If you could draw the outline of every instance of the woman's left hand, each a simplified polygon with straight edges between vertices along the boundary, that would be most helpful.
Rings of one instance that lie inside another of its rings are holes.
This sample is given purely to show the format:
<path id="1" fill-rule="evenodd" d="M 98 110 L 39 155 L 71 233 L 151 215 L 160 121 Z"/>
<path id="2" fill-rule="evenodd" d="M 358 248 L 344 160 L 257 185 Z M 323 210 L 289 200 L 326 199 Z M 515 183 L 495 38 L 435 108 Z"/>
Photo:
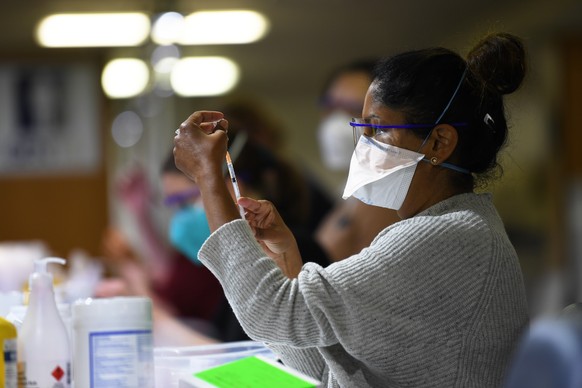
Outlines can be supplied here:
<path id="1" fill-rule="evenodd" d="M 238 202 L 246 211 L 245 217 L 252 229 L 257 240 L 261 245 L 266 254 L 274 260 L 287 277 L 294 278 L 299 274 L 302 266 L 302 262 L 296 240 L 292 233 L 285 223 L 272 203 L 265 200 L 256 200 L 246 197 L 241 197 Z"/>

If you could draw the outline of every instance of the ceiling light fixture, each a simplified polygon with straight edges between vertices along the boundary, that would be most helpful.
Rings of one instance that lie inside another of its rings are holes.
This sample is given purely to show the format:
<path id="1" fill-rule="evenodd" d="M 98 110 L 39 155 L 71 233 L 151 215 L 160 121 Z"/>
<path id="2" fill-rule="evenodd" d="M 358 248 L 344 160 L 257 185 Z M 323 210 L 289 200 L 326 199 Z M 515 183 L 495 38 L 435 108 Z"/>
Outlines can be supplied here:
<path id="1" fill-rule="evenodd" d="M 163 45 L 175 43 L 183 45 L 236 44 L 252 43 L 259 40 L 265 36 L 269 29 L 269 20 L 259 12 L 248 10 L 233 10 L 211 11 L 197 11 L 185 17 L 176 12 L 167 12 L 158 17 L 150 29 L 150 18 L 144 13 L 137 12 L 129 13 L 77 13 L 48 15 L 36 25 L 36 38 L 39 44 L 45 47 L 120 47 L 139 46 L 147 40 L 151 32 L 151 38 L 155 43 Z"/>
<path id="2" fill-rule="evenodd" d="M 163 91 L 168 96 L 173 92 L 181 96 L 212 96 L 227 93 L 237 84 L 240 74 L 237 64 L 226 57 L 192 57 L 180 59 L 179 45 L 241 44 L 254 42 L 264 37 L 269 29 L 269 20 L 259 12 L 248 10 L 223 10 L 219 11 L 203 10 L 184 16 L 176 12 L 167 12 L 158 16 L 151 25 L 149 16 L 144 13 L 98 13 L 56 14 L 45 17 L 36 26 L 36 38 L 40 45 L 48 47 L 126 47 L 143 45 L 150 38 L 158 47 L 154 50 L 151 61 L 152 75 L 147 64 L 140 59 L 122 58 L 113 60 L 107 64 L 102 73 L 102 88 L 109 98 L 131 98 L 143 93 L 150 83 L 155 87 L 151 89 L 157 92 Z"/>
<path id="3" fill-rule="evenodd" d="M 181 33 L 177 43 L 184 45 L 232 44 L 238 44 L 251 43 L 259 40 L 265 36 L 269 28 L 269 22 L 263 15 L 257 12 L 248 10 L 228 10 L 224 11 L 201 11 L 193 13 L 185 17 L 183 21 L 183 25 L 180 29 Z"/>
<path id="4" fill-rule="evenodd" d="M 186 97 L 203 96 L 214 96 L 226 93 L 232 89 L 238 81 L 239 77 L 239 68 L 232 60 L 222 57 L 187 57 L 180 60 L 175 64 L 171 74 L 171 86 L 178 95 Z"/>
<path id="5" fill-rule="evenodd" d="M 36 38 L 40 45 L 47 47 L 111 47 L 138 46 L 146 41 L 150 32 L 150 19 L 145 13 L 88 13 L 86 14 L 56 14 L 45 17 L 38 24 L 36 30 Z"/>
<path id="6" fill-rule="evenodd" d="M 142 93 L 148 85 L 149 81 L 149 70 L 147 64 L 143 61 L 139 59 L 129 58 L 120 58 L 109 61 L 103 70 L 101 80 L 102 87 L 107 96 L 111 98 L 128 98 L 136 96 Z"/>

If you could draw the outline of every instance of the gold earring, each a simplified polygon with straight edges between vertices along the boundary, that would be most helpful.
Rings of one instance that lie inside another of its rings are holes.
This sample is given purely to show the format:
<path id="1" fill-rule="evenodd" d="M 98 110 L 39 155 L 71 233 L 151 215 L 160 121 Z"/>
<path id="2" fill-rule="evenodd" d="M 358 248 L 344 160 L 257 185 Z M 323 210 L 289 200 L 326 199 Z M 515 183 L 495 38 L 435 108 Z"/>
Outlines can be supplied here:
<path id="1" fill-rule="evenodd" d="M 436 157 L 432 157 L 430 160 L 431 164 L 433 165 L 437 165 L 438 163 L 438 159 Z"/>

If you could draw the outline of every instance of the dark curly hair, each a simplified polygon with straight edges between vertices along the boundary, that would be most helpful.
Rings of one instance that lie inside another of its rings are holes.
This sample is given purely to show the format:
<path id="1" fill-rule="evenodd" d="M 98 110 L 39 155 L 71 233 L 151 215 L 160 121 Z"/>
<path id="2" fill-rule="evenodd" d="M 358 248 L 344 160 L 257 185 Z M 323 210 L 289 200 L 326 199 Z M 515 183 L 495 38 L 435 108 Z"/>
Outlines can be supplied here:
<path id="1" fill-rule="evenodd" d="M 376 69 L 375 86 L 372 97 L 390 108 L 403 112 L 408 123 L 415 124 L 432 124 L 466 122 L 467 126 L 457 126 L 459 141 L 452 157 L 457 165 L 470 171 L 472 175 L 463 174 L 457 178 L 465 183 L 468 178 L 473 186 L 482 186 L 493 177 L 501 175 L 502 170 L 498 163 L 498 154 L 506 142 L 508 129 L 502 95 L 510 94 L 520 87 L 526 72 L 526 55 L 523 43 L 519 38 L 507 33 L 494 33 L 483 38 L 468 54 L 466 60 L 453 51 L 443 48 L 432 48 L 407 52 L 381 60 Z M 436 122 L 459 84 L 459 90 L 443 117 Z M 426 137 L 431 129 L 413 130 L 420 137 Z"/>

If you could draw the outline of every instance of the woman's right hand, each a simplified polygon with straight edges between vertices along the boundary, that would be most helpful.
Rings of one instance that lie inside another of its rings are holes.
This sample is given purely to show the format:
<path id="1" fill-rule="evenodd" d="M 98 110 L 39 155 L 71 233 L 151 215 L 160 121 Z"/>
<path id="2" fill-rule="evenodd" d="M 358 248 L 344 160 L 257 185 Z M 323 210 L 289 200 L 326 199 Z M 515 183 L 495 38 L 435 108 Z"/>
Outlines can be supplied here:
<path id="1" fill-rule="evenodd" d="M 175 133 L 173 150 L 176 166 L 189 178 L 201 186 L 208 180 L 222 179 L 222 165 L 225 159 L 227 148 L 227 136 L 228 122 L 222 113 L 217 111 L 196 111 L 183 122 Z"/>
<path id="2" fill-rule="evenodd" d="M 238 202 L 246 211 L 245 217 L 252 229 L 258 242 L 259 242 L 268 256 L 272 258 L 276 262 L 288 278 L 296 278 L 301 269 L 302 265 L 302 261 L 295 238 L 290 230 L 284 222 L 275 207 L 270 201 L 264 200 L 256 200 L 246 197 L 241 197 Z"/>

